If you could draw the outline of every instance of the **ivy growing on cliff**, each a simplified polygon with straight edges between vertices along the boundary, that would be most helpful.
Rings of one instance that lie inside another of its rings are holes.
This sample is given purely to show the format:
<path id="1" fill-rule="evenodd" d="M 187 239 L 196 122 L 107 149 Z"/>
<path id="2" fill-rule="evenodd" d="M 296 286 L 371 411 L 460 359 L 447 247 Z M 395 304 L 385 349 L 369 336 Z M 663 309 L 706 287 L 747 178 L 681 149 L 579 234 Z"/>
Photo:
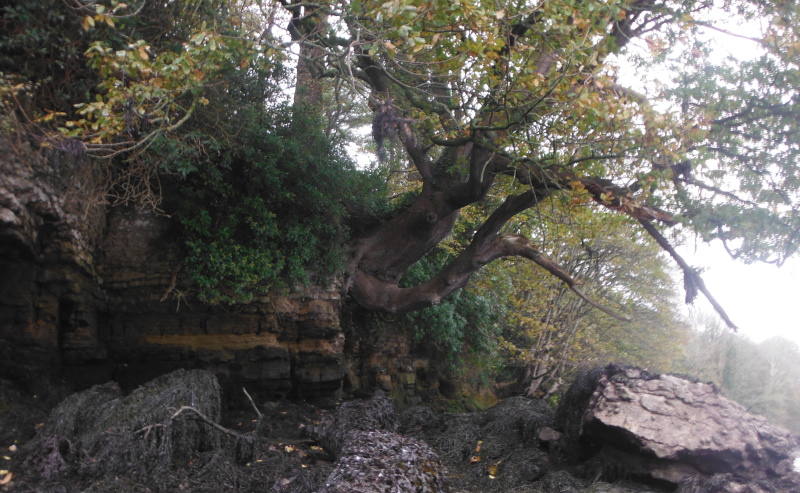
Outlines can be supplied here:
<path id="1" fill-rule="evenodd" d="M 201 301 L 230 303 L 247 302 L 258 293 L 313 279 L 322 282 L 341 267 L 342 246 L 350 231 L 345 219 L 358 214 L 377 213 L 384 205 L 377 197 L 385 196 L 381 191 L 384 181 L 379 175 L 358 170 L 338 146 L 326 138 L 316 121 L 291 115 L 290 108 L 279 107 L 273 112 L 246 112 L 240 116 L 249 123 L 240 131 L 235 144 L 220 150 L 218 159 L 207 165 L 188 175 L 180 186 L 177 217 L 181 225 L 186 249 L 185 267 L 198 287 Z"/>

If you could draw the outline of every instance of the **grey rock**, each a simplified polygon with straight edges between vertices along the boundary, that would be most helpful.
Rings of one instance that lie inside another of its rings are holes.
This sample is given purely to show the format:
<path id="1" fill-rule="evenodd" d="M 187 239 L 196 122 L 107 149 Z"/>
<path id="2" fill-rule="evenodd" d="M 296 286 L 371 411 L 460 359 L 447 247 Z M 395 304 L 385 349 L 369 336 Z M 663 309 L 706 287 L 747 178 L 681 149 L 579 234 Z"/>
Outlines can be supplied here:
<path id="1" fill-rule="evenodd" d="M 786 465 L 797 442 L 787 430 L 771 425 L 765 418 L 747 413 L 743 407 L 723 396 L 714 385 L 675 375 L 657 375 L 638 368 L 620 365 L 611 365 L 593 370 L 580 376 L 565 397 L 556 417 L 557 422 L 565 431 L 566 449 L 583 456 L 602 455 L 610 462 L 625 464 L 627 472 L 677 484 L 690 477 L 709 477 L 715 474 L 730 474 L 744 483 L 781 477 L 788 473 Z"/>

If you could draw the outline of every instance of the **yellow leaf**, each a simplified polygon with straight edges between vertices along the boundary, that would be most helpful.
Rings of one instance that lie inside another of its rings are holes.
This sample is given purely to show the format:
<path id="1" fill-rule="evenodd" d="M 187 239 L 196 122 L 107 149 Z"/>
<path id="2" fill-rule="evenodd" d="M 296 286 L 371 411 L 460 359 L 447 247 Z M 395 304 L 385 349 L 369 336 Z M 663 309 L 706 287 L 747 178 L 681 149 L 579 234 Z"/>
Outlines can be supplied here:
<path id="1" fill-rule="evenodd" d="M 149 60 L 149 55 L 147 54 L 146 47 L 144 46 L 140 46 L 138 52 L 140 56 L 143 60 Z"/>
<path id="2" fill-rule="evenodd" d="M 86 16 L 83 21 L 83 29 L 87 31 L 93 27 L 94 27 L 95 23 L 94 19 L 90 16 Z"/>

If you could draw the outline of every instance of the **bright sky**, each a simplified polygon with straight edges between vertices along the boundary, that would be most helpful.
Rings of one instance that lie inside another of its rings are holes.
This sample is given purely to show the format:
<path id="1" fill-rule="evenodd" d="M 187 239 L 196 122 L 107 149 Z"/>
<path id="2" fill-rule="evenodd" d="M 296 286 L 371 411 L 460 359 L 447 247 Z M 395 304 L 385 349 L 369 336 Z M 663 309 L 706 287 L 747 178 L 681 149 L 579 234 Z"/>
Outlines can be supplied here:
<path id="1" fill-rule="evenodd" d="M 780 268 L 770 264 L 756 263 L 748 265 L 732 259 L 718 242 L 711 245 L 704 244 L 679 249 L 680 253 L 689 264 L 695 267 L 708 267 L 702 276 L 711 294 L 721 304 L 731 319 L 739 328 L 739 333 L 757 342 L 776 336 L 782 336 L 800 345 L 800 269 L 800 258 L 794 257 L 790 259 Z M 694 305 L 702 310 L 713 314 L 713 310 L 700 293 Z"/>
<path id="2" fill-rule="evenodd" d="M 782 336 L 800 345 L 800 259 L 796 256 L 779 268 L 772 264 L 756 263 L 748 265 L 731 258 L 720 243 L 710 244 L 700 243 L 679 248 L 679 252 L 691 266 L 707 268 L 702 276 L 712 295 L 720 303 L 731 319 L 739 328 L 739 333 L 757 342 L 776 336 Z M 750 58 L 759 49 L 754 42 L 734 36 L 711 31 L 706 33 L 717 42 L 716 54 L 720 60 L 729 55 L 742 59 Z M 757 37 L 761 29 L 759 21 L 753 21 L 746 26 L 737 26 L 720 20 L 725 17 L 721 15 L 715 21 L 733 33 L 752 35 Z M 697 308 L 710 313 L 716 313 L 701 293 L 693 305 Z M 620 72 L 636 86 L 636 79 L 641 80 L 640 74 L 631 74 L 625 68 Z M 658 74 L 649 73 L 650 78 Z M 682 276 L 679 283 L 682 287 Z"/>

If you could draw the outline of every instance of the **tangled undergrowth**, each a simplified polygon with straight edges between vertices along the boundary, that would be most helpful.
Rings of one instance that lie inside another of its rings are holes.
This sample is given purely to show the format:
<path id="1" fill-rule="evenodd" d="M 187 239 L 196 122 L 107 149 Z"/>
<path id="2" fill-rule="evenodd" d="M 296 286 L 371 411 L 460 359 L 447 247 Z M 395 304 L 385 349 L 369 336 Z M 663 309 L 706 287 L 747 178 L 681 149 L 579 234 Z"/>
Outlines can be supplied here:
<path id="1" fill-rule="evenodd" d="M 329 456 L 302 436 L 302 429 L 316 417 L 317 410 L 308 405 L 286 403 L 295 410 L 264 413 L 258 420 L 252 411 L 246 415 L 228 416 L 236 421 L 220 425 L 222 417 L 220 390 L 214 374 L 199 370 L 187 371 L 180 370 L 155 379 L 127 396 L 112 382 L 70 396 L 59 404 L 39 427 L 34 438 L 24 445 L 14 445 L 9 467 L 11 479 L 0 491 L 29 492 L 159 492 L 184 491 L 209 492 L 262 490 L 266 484 L 275 492 L 288 493 L 309 492 L 324 481 L 332 468 Z M 282 438 L 269 438 L 277 425 L 287 431 Z"/>
<path id="2" fill-rule="evenodd" d="M 397 414 L 390 399 L 379 393 L 369 400 L 327 401 L 324 410 L 307 402 L 265 402 L 249 410 L 222 413 L 219 384 L 213 374 L 200 370 L 180 370 L 160 377 L 126 395 L 113 382 L 68 396 L 40 423 L 43 413 L 22 414 L 31 400 L 0 381 L 0 444 L 7 452 L 0 467 L 0 493 L 64 493 L 215 492 L 328 493 L 653 493 L 666 490 L 625 481 L 610 484 L 590 477 L 549 447 L 545 434 L 552 433 L 553 413 L 543 401 L 513 396 L 486 410 L 468 414 L 440 413 L 426 407 L 413 407 Z M 678 491 L 707 492 L 713 484 L 695 482 Z M 35 437 L 23 430 L 36 428 Z"/>

